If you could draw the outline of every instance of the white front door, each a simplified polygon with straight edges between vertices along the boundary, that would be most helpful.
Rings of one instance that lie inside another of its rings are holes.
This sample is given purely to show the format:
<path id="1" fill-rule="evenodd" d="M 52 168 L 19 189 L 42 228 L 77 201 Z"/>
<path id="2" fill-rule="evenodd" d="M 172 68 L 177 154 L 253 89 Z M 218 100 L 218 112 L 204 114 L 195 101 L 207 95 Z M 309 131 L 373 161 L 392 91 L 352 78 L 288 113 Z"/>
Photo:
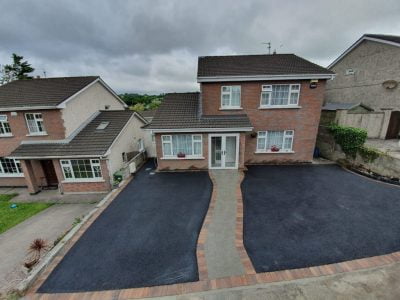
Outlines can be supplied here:
<path id="1" fill-rule="evenodd" d="M 239 144 L 239 134 L 209 134 L 209 167 L 212 169 L 238 169 Z"/>

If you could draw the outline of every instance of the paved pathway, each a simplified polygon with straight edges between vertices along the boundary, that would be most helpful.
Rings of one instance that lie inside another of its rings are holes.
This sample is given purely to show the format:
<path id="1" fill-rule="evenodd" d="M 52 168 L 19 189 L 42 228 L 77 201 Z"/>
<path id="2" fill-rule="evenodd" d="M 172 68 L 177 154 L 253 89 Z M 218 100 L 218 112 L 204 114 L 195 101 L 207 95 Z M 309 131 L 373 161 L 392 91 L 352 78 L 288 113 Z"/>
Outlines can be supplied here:
<path id="1" fill-rule="evenodd" d="M 372 269 L 340 274 L 307 279 L 295 280 L 287 282 L 272 283 L 218 290 L 199 293 L 167 297 L 151 298 L 161 300 L 187 300 L 194 299 L 198 300 L 237 299 L 255 300 L 274 299 L 284 300 L 288 299 L 331 300 L 341 299 L 345 300 L 356 299 L 362 300 L 373 299 L 400 299 L 400 278 L 398 275 L 400 272 L 400 264 L 396 263 L 388 266 Z"/>
<path id="2" fill-rule="evenodd" d="M 20 282 L 25 276 L 22 265 L 25 260 L 29 244 L 36 238 L 42 238 L 51 243 L 63 233 L 70 228 L 76 217 L 80 217 L 93 208 L 95 204 L 56 204 L 28 219 L 0 235 L 0 299 L 1 293 L 11 288 Z"/>
<path id="3" fill-rule="evenodd" d="M 212 173 L 216 181 L 217 191 L 217 196 L 215 208 L 205 244 L 205 256 L 207 264 L 209 280 L 217 278 L 226 277 L 244 274 L 244 268 L 241 262 L 239 254 L 235 245 L 236 211 L 237 200 L 236 197 L 236 189 L 239 178 L 239 172 L 236 170 L 213 170 Z"/>

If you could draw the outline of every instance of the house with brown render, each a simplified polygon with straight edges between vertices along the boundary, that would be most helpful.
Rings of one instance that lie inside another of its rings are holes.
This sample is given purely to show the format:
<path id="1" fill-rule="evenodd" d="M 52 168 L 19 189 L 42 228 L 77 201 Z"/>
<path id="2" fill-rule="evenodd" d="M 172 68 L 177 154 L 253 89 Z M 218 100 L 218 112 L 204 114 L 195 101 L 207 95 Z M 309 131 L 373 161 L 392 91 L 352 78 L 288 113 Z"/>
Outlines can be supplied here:
<path id="1" fill-rule="evenodd" d="M 158 170 L 197 169 L 231 169 L 244 168 L 246 164 L 283 163 L 293 163 L 308 162 L 312 161 L 326 81 L 334 76 L 333 72 L 293 54 L 211 56 L 199 57 L 197 79 L 200 86 L 200 92 L 167 94 L 146 130 L 150 130 L 155 136 Z"/>
<path id="2" fill-rule="evenodd" d="M 126 109 L 126 105 L 100 77 L 90 76 L 88 77 L 72 77 L 19 80 L 0 86 L 0 186 L 27 186 L 31 193 L 36 193 L 43 189 L 55 187 L 64 193 L 108 192 L 111 188 L 114 173 L 124 166 L 127 156 L 145 150 L 143 131 L 141 127 L 148 123 L 140 114 Z"/>

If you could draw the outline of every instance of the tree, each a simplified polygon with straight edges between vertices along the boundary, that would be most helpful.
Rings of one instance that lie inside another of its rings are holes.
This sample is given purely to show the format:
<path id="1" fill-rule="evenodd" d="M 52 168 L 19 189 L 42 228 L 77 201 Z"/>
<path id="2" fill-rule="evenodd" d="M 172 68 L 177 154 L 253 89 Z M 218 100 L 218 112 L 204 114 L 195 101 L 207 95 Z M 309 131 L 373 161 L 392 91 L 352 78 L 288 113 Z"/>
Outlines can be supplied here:
<path id="1" fill-rule="evenodd" d="M 33 72 L 34 68 L 26 61 L 22 61 L 24 56 L 20 56 L 14 53 L 12 55 L 13 63 L 8 65 L 4 65 L 0 70 L 2 75 L 0 79 L 0 84 L 4 84 L 11 81 L 15 80 L 26 79 L 32 79 L 32 76 L 27 75 Z"/>
<path id="2" fill-rule="evenodd" d="M 138 112 L 146 110 L 145 109 L 145 107 L 143 103 L 138 103 L 130 107 L 131 110 L 136 111 Z"/>

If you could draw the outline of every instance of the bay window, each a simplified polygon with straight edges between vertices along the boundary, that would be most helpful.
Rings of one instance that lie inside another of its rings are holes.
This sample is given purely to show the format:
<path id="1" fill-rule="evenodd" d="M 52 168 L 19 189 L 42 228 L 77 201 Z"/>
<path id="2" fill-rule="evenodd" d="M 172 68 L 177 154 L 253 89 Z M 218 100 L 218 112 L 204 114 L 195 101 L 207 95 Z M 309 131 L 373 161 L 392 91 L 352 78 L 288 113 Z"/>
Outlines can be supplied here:
<path id="1" fill-rule="evenodd" d="M 224 109 L 236 109 L 241 107 L 241 98 L 240 100 L 241 94 L 241 87 L 239 86 L 222 86 L 221 89 L 221 108 Z"/>
<path id="2" fill-rule="evenodd" d="M 25 116 L 27 124 L 28 129 L 30 134 L 33 135 L 45 135 L 46 133 L 45 126 L 44 128 L 43 118 L 41 113 L 26 113 Z"/>
<path id="3" fill-rule="evenodd" d="M 65 180 L 74 181 L 83 181 L 93 179 L 102 179 L 101 167 L 99 159 L 72 159 L 70 160 L 60 160 L 61 165 L 63 172 Z"/>
<path id="4" fill-rule="evenodd" d="M 5 158 L 0 158 L 0 177 L 22 177 L 23 173 L 20 161 L 16 159 L 11 158 L 7 158 L 3 157 Z"/>
<path id="5" fill-rule="evenodd" d="M 279 152 L 293 152 L 293 144 L 294 130 L 285 130 L 283 131 L 259 131 L 257 138 L 257 152 L 272 152 L 270 153 Z"/>
<path id="6" fill-rule="evenodd" d="M 163 157 L 202 157 L 202 135 L 179 134 L 175 135 L 161 135 L 162 145 Z"/>
<path id="7" fill-rule="evenodd" d="M 3 136 L 12 136 L 12 135 L 7 115 L 0 115 L 0 137 Z"/>
<path id="8" fill-rule="evenodd" d="M 260 107 L 262 108 L 288 106 L 298 106 L 300 91 L 300 84 L 279 84 L 275 85 L 262 85 L 262 88 L 260 102 Z"/>

